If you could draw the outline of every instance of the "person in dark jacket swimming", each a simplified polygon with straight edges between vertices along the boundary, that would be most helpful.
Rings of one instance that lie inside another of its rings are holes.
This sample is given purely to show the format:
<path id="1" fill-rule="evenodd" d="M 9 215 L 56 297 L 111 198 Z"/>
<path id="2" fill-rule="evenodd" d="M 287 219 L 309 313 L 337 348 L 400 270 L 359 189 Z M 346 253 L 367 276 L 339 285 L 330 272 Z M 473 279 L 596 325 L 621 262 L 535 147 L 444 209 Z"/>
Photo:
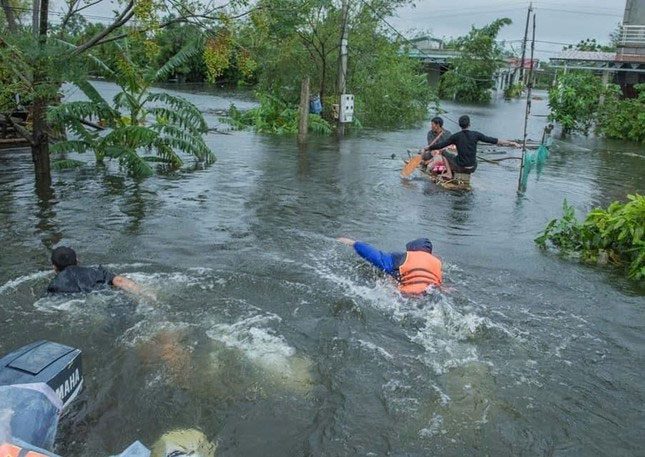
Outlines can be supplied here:
<path id="1" fill-rule="evenodd" d="M 51 261 L 56 275 L 47 288 L 47 292 L 54 293 L 69 293 L 88 292 L 102 287 L 113 286 L 128 292 L 154 299 L 154 295 L 149 292 L 145 292 L 138 284 L 131 280 L 122 276 L 114 274 L 101 266 L 95 267 L 87 267 L 79 266 L 77 257 L 75 252 L 72 248 L 61 246 L 53 250 L 51 256 Z"/>
<path id="2" fill-rule="evenodd" d="M 453 173 L 473 173 L 477 167 L 477 144 L 479 141 L 504 146 L 521 147 L 518 143 L 487 136 L 477 131 L 469 130 L 470 124 L 470 119 L 468 115 L 464 115 L 459 118 L 459 125 L 462 130 L 445 139 L 442 139 L 424 148 L 423 159 L 428 160 L 435 156 L 442 155 L 448 171 L 445 176 L 450 179 Z M 449 152 L 441 151 L 445 148 L 454 144 L 458 150 L 456 155 Z"/>
<path id="3" fill-rule="evenodd" d="M 406 252 L 396 252 L 390 253 L 381 251 L 365 242 L 357 241 L 348 238 L 342 237 L 337 240 L 353 248 L 357 254 L 379 269 L 392 276 L 397 280 L 399 290 L 402 294 L 412 296 L 423 295 L 430 286 L 439 286 L 442 282 L 442 262 L 433 255 L 433 246 L 429 239 L 422 238 L 411 241 L 406 245 Z"/>

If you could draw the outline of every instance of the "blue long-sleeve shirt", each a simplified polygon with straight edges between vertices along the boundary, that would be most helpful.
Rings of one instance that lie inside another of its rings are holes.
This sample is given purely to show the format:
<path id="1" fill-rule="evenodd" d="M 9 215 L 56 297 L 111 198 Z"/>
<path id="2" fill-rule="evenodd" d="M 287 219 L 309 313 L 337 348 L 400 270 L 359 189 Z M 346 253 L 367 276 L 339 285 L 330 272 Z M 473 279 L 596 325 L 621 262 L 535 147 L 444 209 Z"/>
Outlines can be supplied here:
<path id="1" fill-rule="evenodd" d="M 390 253 L 381 251 L 367 243 L 359 241 L 354 242 L 354 249 L 357 254 L 379 269 L 392 276 L 397 277 L 399 272 L 399 268 L 404 258 L 405 254 L 403 253 Z"/>

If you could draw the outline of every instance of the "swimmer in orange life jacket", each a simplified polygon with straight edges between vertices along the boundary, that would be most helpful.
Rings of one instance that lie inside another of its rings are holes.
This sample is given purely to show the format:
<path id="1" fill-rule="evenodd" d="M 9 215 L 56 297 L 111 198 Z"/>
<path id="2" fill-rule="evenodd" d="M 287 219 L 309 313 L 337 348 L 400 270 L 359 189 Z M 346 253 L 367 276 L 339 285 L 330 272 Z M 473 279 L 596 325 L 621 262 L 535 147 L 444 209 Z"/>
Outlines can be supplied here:
<path id="1" fill-rule="evenodd" d="M 425 238 L 416 239 L 406 244 L 406 253 L 391 253 L 383 252 L 366 243 L 342 237 L 338 241 L 349 246 L 352 246 L 357 254 L 379 269 L 394 277 L 398 283 L 398 289 L 402 294 L 413 296 L 423 295 L 430 286 L 439 286 L 442 282 L 442 262 L 432 254 L 433 247 L 429 239 Z"/>

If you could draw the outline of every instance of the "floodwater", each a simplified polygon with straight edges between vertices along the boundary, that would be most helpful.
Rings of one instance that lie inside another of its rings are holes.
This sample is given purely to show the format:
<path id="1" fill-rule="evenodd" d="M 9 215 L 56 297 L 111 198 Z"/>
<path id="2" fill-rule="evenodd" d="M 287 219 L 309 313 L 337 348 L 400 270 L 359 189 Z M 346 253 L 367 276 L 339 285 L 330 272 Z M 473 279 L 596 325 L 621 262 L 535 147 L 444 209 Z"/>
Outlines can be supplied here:
<path id="1" fill-rule="evenodd" d="M 363 130 L 341 141 L 313 136 L 306 148 L 297 148 L 294 138 L 277 138 L 246 132 L 210 133 L 206 139 L 219 159 L 212 167 L 191 166 L 139 182 L 89 163 L 79 170 L 56 172 L 51 192 L 35 194 L 29 153 L 20 150 L 0 152 L 0 317 L 3 323 L 2 352 L 38 339 L 51 339 L 83 350 L 86 389 L 61 422 L 56 451 L 66 456 L 98 456 L 118 452 L 137 438 L 150 446 L 163 432 L 179 428 L 197 428 L 218 444 L 218 456 L 636 456 L 645 448 L 643 398 L 645 338 L 644 291 L 617 272 L 584 265 L 538 250 L 532 241 L 549 219 L 560 215 L 565 197 L 582 214 L 591 208 L 644 190 L 645 155 L 639 145 L 578 138 L 557 141 L 541 174 L 532 173 L 525 193 L 517 195 L 518 162 L 480 163 L 471 192 L 452 192 L 439 189 L 420 176 L 406 182 L 399 177 L 405 148 L 423 145 L 426 128 L 394 132 Z M 333 238 L 343 235 L 367 241 L 387 250 L 401 250 L 407 240 L 428 235 L 445 265 L 445 288 L 421 300 L 401 299 L 390 283 Z M 136 301 L 114 290 L 85 295 L 50 297 L 43 293 L 49 279 L 48 250 L 59 243 L 74 246 L 84 264 L 101 264 L 156 291 L 159 302 Z M 497 137 L 521 137 L 524 103 L 500 101 L 482 108 L 443 104 L 452 119 L 469 112 L 475 128 Z M 194 91 L 188 96 L 208 113 L 228 107 L 231 99 Z M 544 101 L 535 100 L 529 137 L 539 138 L 547 108 Z M 99 89 L 109 94 L 114 86 L 97 82 Z M 207 114 L 209 125 L 219 125 L 216 114 Z"/>

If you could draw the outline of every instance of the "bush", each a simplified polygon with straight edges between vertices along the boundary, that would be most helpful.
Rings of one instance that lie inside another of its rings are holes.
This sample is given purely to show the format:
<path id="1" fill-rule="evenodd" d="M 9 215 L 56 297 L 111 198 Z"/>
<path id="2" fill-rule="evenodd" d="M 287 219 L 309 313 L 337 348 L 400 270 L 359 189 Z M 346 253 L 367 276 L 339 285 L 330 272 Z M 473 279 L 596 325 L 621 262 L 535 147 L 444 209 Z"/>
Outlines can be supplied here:
<path id="1" fill-rule="evenodd" d="M 579 222 L 575 216 L 573 207 L 569 206 L 565 200 L 563 204 L 563 218 L 550 220 L 543 232 L 535 239 L 536 244 L 542 248 L 546 248 L 550 245 L 554 246 L 563 254 L 579 256 L 583 261 L 603 264 L 608 263 L 625 267 L 628 275 L 631 279 L 640 280 L 645 279 L 645 242 L 643 238 L 645 227 L 645 197 L 637 194 L 628 196 L 628 203 L 612 202 L 606 210 L 598 208 L 591 211 L 583 222 Z"/>
<path id="2" fill-rule="evenodd" d="M 601 108 L 598 116 L 597 127 L 597 131 L 608 138 L 623 139 L 640 142 L 645 142 L 645 84 L 640 84 L 635 86 L 638 93 L 638 97 L 634 99 L 630 99 L 620 100 L 616 97 L 609 97 Z"/>
<path id="3" fill-rule="evenodd" d="M 521 96 L 524 86 L 521 84 L 513 84 L 506 88 L 504 92 L 504 97 L 507 99 L 517 98 Z"/>
<path id="4" fill-rule="evenodd" d="M 564 133 L 580 131 L 586 135 L 594 122 L 598 111 L 600 95 L 606 91 L 600 79 L 592 74 L 585 72 L 571 72 L 560 76 L 556 85 L 549 90 L 548 103 L 551 110 L 549 121 L 556 121 L 562 125 Z"/>
<path id="5" fill-rule="evenodd" d="M 231 105 L 229 112 L 229 118 L 225 118 L 224 121 L 230 124 L 233 128 L 238 129 L 250 128 L 259 133 L 282 134 L 298 134 L 299 113 L 297 107 L 291 106 L 287 103 L 274 95 L 263 93 L 265 94 L 257 94 L 260 101 L 260 106 L 243 112 L 238 110 L 235 105 Z M 331 134 L 333 130 L 331 124 L 317 115 L 309 114 L 308 130 L 315 133 L 326 134 Z"/>

